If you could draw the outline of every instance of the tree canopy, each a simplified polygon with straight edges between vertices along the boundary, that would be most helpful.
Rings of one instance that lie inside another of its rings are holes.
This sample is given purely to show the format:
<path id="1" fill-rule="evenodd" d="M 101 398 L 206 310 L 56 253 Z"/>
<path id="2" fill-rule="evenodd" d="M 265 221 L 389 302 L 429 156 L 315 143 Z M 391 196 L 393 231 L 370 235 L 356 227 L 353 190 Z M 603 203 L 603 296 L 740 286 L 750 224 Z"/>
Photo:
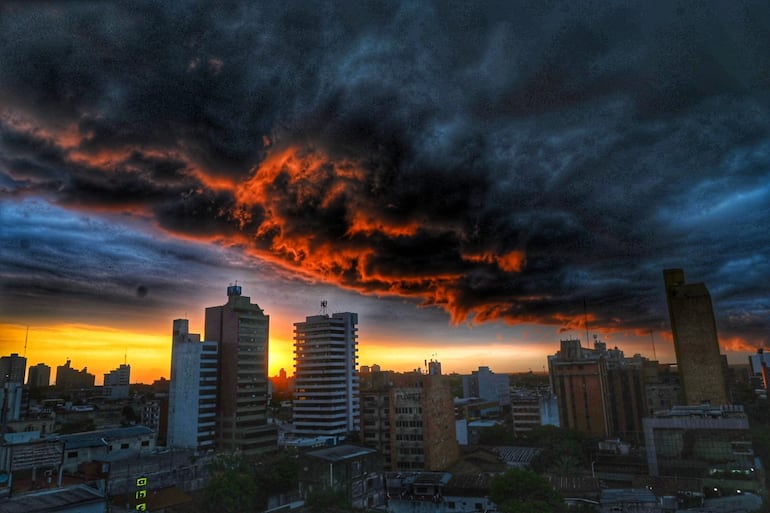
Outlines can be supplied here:
<path id="1" fill-rule="evenodd" d="M 209 467 L 212 477 L 204 493 L 205 511 L 220 513 L 238 513 L 246 511 L 260 511 L 264 510 L 271 495 L 289 492 L 297 488 L 298 478 L 297 459 L 289 455 L 283 454 L 263 458 L 257 461 L 247 459 L 240 455 L 222 455 Z"/>
<path id="2" fill-rule="evenodd" d="M 563 498 L 551 485 L 546 479 L 529 470 L 513 469 L 495 477 L 492 482 L 490 498 L 497 505 L 500 512 L 505 513 L 551 513 L 565 511 L 565 504 Z"/>

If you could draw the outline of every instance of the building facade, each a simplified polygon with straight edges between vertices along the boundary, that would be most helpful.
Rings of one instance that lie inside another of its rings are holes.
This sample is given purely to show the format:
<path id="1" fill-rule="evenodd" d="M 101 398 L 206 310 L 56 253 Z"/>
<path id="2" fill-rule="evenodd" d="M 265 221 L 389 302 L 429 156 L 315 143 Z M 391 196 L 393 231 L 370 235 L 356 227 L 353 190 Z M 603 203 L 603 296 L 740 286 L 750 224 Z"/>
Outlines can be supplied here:
<path id="1" fill-rule="evenodd" d="M 268 393 L 268 366 L 269 318 L 256 303 L 251 303 L 249 297 L 241 295 L 241 286 L 232 285 L 227 288 L 227 304 L 220 306 L 205 308 L 205 340 L 217 342 L 219 351 L 218 366 L 217 410 L 216 415 L 218 448 L 222 450 L 252 455 L 277 450 L 277 431 L 274 425 L 267 423 Z"/>
<path id="2" fill-rule="evenodd" d="M 130 372 L 130 365 L 125 364 L 121 364 L 118 368 L 104 374 L 103 391 L 106 398 L 113 399 L 121 399 L 129 397 Z"/>
<path id="3" fill-rule="evenodd" d="M 463 377 L 463 396 L 467 398 L 472 397 L 477 397 L 489 400 L 497 401 L 502 406 L 506 406 L 510 405 L 510 380 L 508 375 L 504 374 L 496 374 L 490 370 L 488 366 L 480 366 L 477 371 L 472 371 L 472 375 Z"/>
<path id="4" fill-rule="evenodd" d="M 543 393 L 533 390 L 520 390 L 511 395 L 511 413 L 514 433 L 518 436 L 526 435 L 535 427 L 547 425 L 559 426 L 558 403 L 556 396 L 549 393 Z"/>
<path id="5" fill-rule="evenodd" d="M 735 495 L 738 491 L 757 491 L 762 489 L 764 479 L 754 454 L 748 420 L 740 406 L 712 406 L 703 404 L 696 406 L 679 406 L 644 419 L 645 445 L 650 476 L 676 476 L 700 480 L 702 490 L 709 495 L 716 491 L 721 495 Z"/>
<path id="6" fill-rule="evenodd" d="M 22 383 L 18 382 L 8 382 L 0 388 L 0 430 L 9 422 L 19 420 L 22 416 L 23 406 L 25 395 Z"/>
<path id="7" fill-rule="evenodd" d="M 611 436 L 612 419 L 610 418 L 611 410 L 609 406 L 609 390 L 606 359 L 599 348 L 593 350 L 582 348 L 579 339 L 561 340 L 560 351 L 548 358 L 550 375 L 553 390 L 558 399 L 560 426 L 577 430 L 593 436 Z"/>
<path id="8" fill-rule="evenodd" d="M 166 437 L 168 447 L 197 449 L 204 451 L 214 449 L 216 440 L 216 421 L 218 366 L 218 346 L 216 342 L 208 341 L 201 342 L 199 334 L 189 333 L 189 322 L 186 318 L 173 320 L 171 367 L 171 382 L 169 388 L 168 422 Z"/>
<path id="9" fill-rule="evenodd" d="M 574 339 L 561 341 L 561 350 L 555 355 L 549 356 L 549 363 L 553 393 L 557 396 L 560 426 L 578 430 L 592 436 L 605 437 L 613 436 L 641 443 L 643 436 L 642 419 L 650 413 L 652 401 L 648 399 L 649 384 L 658 385 L 657 391 L 662 393 L 665 385 L 660 378 L 661 367 L 656 361 L 652 361 L 638 354 L 628 358 L 616 347 L 610 349 L 595 337 L 594 349 L 582 348 L 579 340 Z"/>
<path id="10" fill-rule="evenodd" d="M 300 437 L 330 436 L 334 437 L 360 431 L 360 417 L 359 377 L 357 367 L 357 332 L 358 314 L 349 312 L 308 316 L 305 321 L 294 324 L 295 376 L 294 425 L 295 434 Z"/>
<path id="11" fill-rule="evenodd" d="M 67 360 L 65 364 L 57 367 L 56 383 L 56 387 L 60 389 L 78 389 L 93 388 L 95 381 L 95 376 L 87 372 L 87 367 L 86 367 L 79 371 L 71 367 L 71 361 Z"/>
<path id="12" fill-rule="evenodd" d="M 334 447 L 307 452 L 301 456 L 298 478 L 300 494 L 305 501 L 316 492 L 333 492 L 342 494 L 353 509 L 373 509 L 386 504 L 386 495 L 382 461 L 382 456 L 373 449 L 350 445 L 339 445 Z"/>
<path id="13" fill-rule="evenodd" d="M 136 455 L 151 455 L 155 447 L 155 433 L 149 428 L 145 426 L 132 426 L 62 435 L 58 438 L 64 443 L 64 450 L 63 469 L 68 472 L 75 472 L 81 463 L 86 463 L 108 457 L 116 460 L 120 456 L 130 457 Z"/>
<path id="14" fill-rule="evenodd" d="M 683 269 L 668 269 L 663 271 L 671 326 L 677 363 L 681 377 L 681 386 L 686 405 L 697 405 L 707 402 L 713 405 L 728 404 L 724 360 L 720 352 L 712 303 L 709 292 L 703 283 L 686 283 Z"/>
<path id="15" fill-rule="evenodd" d="M 0 388 L 7 383 L 19 383 L 23 384 L 26 371 L 26 358 L 18 355 L 17 353 L 12 353 L 11 355 L 0 357 Z"/>
<path id="16" fill-rule="evenodd" d="M 410 387 L 398 386 L 390 390 L 390 468 L 394 470 L 425 470 L 432 471 L 445 469 L 459 457 L 459 446 L 457 441 L 453 399 L 447 381 L 443 376 L 431 375 L 423 375 Z"/>
<path id="17" fill-rule="evenodd" d="M 29 367 L 27 383 L 29 387 L 34 388 L 48 387 L 50 385 L 51 367 L 42 363 L 35 364 L 37 365 Z"/>
<path id="18" fill-rule="evenodd" d="M 366 372 L 365 385 L 362 390 L 361 441 L 365 446 L 375 449 L 383 455 L 385 470 L 438 470 L 446 468 L 459 457 L 459 449 L 454 404 L 448 381 L 445 376 L 416 373 L 397 374 L 390 371 L 381 371 Z"/>

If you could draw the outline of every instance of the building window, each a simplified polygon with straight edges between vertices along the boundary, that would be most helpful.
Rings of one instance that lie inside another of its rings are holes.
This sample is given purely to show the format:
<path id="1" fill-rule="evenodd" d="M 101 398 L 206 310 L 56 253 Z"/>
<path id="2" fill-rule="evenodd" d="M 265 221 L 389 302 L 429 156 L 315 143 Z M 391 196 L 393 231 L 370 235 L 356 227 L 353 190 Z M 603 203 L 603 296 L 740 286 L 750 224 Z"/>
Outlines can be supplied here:
<path id="1" fill-rule="evenodd" d="M 121 449 L 128 449 L 129 447 L 129 443 L 122 443 L 121 445 Z"/>
<path id="2" fill-rule="evenodd" d="M 67 453 L 67 457 L 70 458 L 75 458 L 78 456 L 78 452 L 76 451 L 71 451 Z"/>

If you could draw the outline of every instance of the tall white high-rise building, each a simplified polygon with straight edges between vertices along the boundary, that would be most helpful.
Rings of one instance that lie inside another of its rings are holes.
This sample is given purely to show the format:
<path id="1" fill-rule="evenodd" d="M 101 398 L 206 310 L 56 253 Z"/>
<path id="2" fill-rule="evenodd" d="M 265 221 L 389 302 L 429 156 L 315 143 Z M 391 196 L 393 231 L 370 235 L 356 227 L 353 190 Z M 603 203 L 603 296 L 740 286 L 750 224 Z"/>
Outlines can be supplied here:
<path id="1" fill-rule="evenodd" d="M 189 320 L 176 318 L 173 322 L 173 328 L 167 440 L 168 447 L 188 448 L 202 450 L 214 449 L 216 438 L 216 421 L 218 365 L 218 343 L 210 341 L 200 342 L 200 335 L 189 333 Z"/>
<path id="2" fill-rule="evenodd" d="M 356 313 L 344 312 L 331 315 L 325 314 L 306 317 L 305 322 L 294 323 L 295 357 L 295 388 L 294 419 L 295 433 L 299 436 L 337 436 L 359 431 L 360 417 L 359 378 L 357 368 L 357 329 L 358 317 Z"/>

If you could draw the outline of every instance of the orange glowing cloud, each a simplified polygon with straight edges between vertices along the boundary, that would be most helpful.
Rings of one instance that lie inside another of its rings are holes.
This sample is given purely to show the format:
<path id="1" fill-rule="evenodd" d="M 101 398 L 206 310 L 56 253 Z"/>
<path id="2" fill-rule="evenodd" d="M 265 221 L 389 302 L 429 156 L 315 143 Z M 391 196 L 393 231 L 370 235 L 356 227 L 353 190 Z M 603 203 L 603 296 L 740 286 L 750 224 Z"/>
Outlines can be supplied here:
<path id="1" fill-rule="evenodd" d="M 526 256 L 525 252 L 518 250 L 514 250 L 502 255 L 496 255 L 491 253 L 473 254 L 464 254 L 463 257 L 466 261 L 474 262 L 478 262 L 490 264 L 495 264 L 501 269 L 508 272 L 521 272 L 526 264 Z"/>
<path id="2" fill-rule="evenodd" d="M 731 337 L 720 337 L 719 340 L 720 346 L 723 350 L 733 352 L 755 352 L 757 348 L 756 344 L 752 344 L 747 340 L 742 337 L 735 336 Z"/>
<path id="3" fill-rule="evenodd" d="M 392 223 L 381 219 L 377 219 L 369 214 L 360 211 L 352 213 L 350 220 L 351 224 L 347 234 L 351 236 L 358 234 L 371 235 L 375 233 L 381 233 L 391 237 L 403 237 L 414 236 L 420 228 L 420 223 L 413 221 L 403 224 Z"/>

